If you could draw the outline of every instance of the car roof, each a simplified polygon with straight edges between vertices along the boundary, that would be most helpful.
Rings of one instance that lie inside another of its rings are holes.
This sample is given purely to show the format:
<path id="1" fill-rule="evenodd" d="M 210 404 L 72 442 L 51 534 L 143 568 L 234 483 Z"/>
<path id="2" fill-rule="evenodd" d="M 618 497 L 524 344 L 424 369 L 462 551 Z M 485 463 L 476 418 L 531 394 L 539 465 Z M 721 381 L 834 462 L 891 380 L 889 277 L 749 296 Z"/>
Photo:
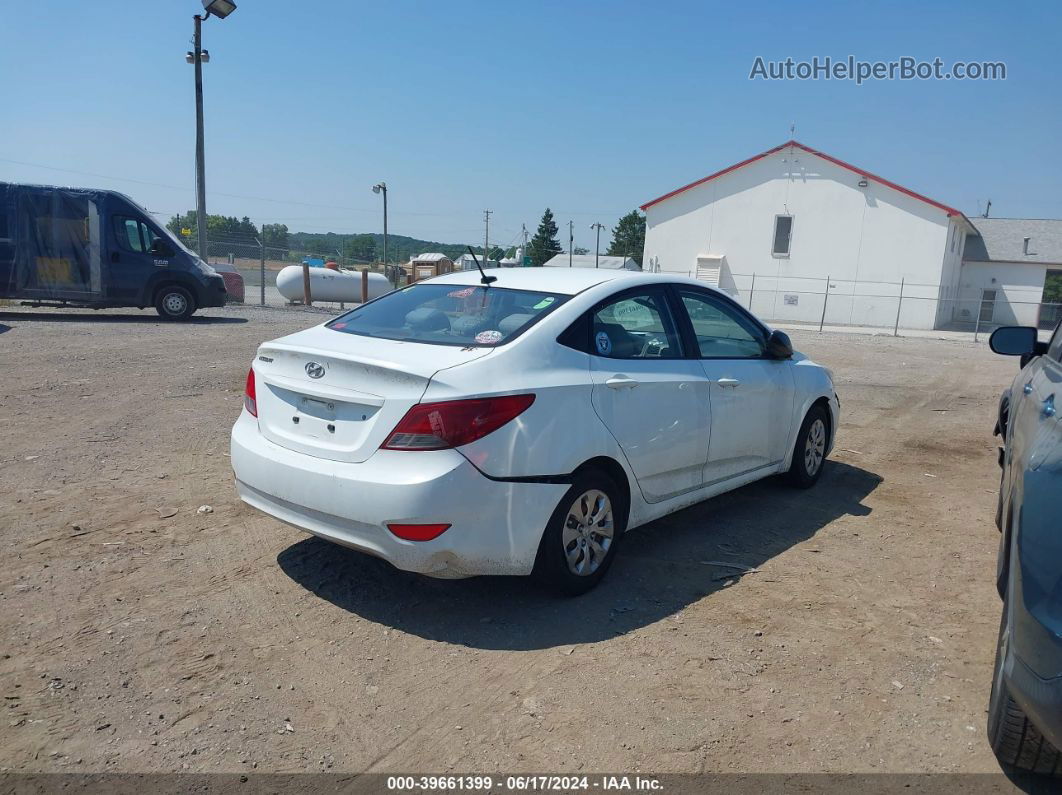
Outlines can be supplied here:
<path id="1" fill-rule="evenodd" d="M 524 268 L 494 268 L 486 270 L 487 275 L 497 277 L 492 286 L 506 288 L 541 291 L 559 294 L 574 295 L 604 282 L 629 281 L 632 285 L 662 281 L 688 281 L 672 274 L 661 274 L 622 270 L 581 268 L 528 267 Z M 481 284 L 481 275 L 477 270 L 455 272 L 431 278 L 429 282 L 444 284 L 477 285 Z"/>

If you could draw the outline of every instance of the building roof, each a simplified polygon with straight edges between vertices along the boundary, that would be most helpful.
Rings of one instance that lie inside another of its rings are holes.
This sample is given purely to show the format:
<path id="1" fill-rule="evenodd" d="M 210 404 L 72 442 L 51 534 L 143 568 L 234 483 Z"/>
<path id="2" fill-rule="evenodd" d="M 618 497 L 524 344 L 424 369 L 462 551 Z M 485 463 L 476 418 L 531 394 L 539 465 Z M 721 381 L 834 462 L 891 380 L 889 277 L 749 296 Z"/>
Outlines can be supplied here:
<path id="1" fill-rule="evenodd" d="M 601 255 L 596 266 L 600 269 L 623 270 L 641 270 L 636 261 L 628 257 L 612 256 Z M 595 268 L 595 255 L 591 254 L 584 255 L 571 255 L 571 264 L 572 268 Z M 555 256 L 543 264 L 544 267 L 569 267 L 569 256 L 566 252 Z"/>
<path id="2" fill-rule="evenodd" d="M 411 261 L 419 263 L 430 262 L 438 262 L 444 260 L 451 261 L 449 257 L 442 253 L 422 253 L 412 258 Z"/>
<path id="3" fill-rule="evenodd" d="M 641 205 L 643 212 L 651 206 L 745 166 L 790 147 L 798 148 L 861 176 L 926 203 L 943 211 L 949 216 L 965 216 L 959 210 L 932 199 L 824 153 L 813 149 L 795 140 L 790 140 L 785 143 L 681 187 Z"/>
<path id="4" fill-rule="evenodd" d="M 976 218 L 973 224 L 980 237 L 971 236 L 967 239 L 963 254 L 963 261 L 985 262 L 992 261 L 1048 263 L 1062 263 L 1062 219 Z M 1024 238 L 1029 238 L 1028 253 L 1025 253 Z"/>

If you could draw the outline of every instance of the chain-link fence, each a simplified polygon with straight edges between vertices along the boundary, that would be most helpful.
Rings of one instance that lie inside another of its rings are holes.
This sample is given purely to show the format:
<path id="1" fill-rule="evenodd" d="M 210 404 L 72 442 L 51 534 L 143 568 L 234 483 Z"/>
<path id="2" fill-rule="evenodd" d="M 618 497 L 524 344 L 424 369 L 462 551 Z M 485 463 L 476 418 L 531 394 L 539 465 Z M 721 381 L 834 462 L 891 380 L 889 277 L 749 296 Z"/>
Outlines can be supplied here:
<path id="1" fill-rule="evenodd" d="M 709 275 L 707 281 L 730 295 L 755 314 L 768 322 L 826 326 L 847 326 L 879 329 L 897 334 L 902 330 L 945 330 L 981 333 L 1003 325 L 1021 325 L 1052 329 L 1062 320 L 1062 303 L 1044 301 L 1042 288 L 1000 285 L 972 288 L 951 288 L 907 281 L 889 282 L 828 278 L 773 276 L 723 273 Z M 691 271 L 688 275 L 698 279 L 698 273 Z"/>
<path id="2" fill-rule="evenodd" d="M 341 251 L 307 250 L 289 246 L 283 247 L 265 244 L 261 236 L 229 233 L 208 236 L 208 256 L 204 258 L 210 263 L 221 266 L 230 265 L 243 277 L 245 290 L 245 303 L 256 303 L 264 305 L 281 305 L 291 303 L 276 290 L 276 276 L 284 267 L 303 264 L 304 259 L 319 263 L 334 262 L 340 267 L 360 270 L 365 268 L 379 272 L 384 272 L 383 264 L 345 255 Z M 192 235 L 182 238 L 186 246 L 194 251 L 198 248 L 196 236 Z M 334 303 L 337 309 L 343 305 L 335 302 L 322 302 L 329 307 Z"/>

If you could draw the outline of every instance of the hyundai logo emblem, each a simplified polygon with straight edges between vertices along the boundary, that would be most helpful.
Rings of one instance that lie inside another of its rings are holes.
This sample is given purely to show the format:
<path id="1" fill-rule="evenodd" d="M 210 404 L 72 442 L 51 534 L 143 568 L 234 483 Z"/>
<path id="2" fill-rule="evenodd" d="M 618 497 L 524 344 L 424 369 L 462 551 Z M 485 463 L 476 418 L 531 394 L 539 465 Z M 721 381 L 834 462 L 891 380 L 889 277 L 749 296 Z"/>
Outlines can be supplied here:
<path id="1" fill-rule="evenodd" d="M 323 377 L 325 373 L 325 369 L 323 365 L 313 361 L 310 361 L 305 366 L 305 371 L 309 377 L 316 379 Z"/>

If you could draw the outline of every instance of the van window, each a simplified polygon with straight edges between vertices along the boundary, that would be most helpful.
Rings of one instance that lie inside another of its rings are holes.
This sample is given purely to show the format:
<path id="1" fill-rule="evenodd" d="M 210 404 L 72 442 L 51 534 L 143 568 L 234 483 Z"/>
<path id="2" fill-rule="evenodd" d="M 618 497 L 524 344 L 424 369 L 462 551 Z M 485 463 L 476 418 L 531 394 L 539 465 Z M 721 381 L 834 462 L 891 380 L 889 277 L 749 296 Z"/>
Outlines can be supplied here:
<path id="1" fill-rule="evenodd" d="M 136 219 L 124 216 L 114 216 L 115 232 L 119 245 L 129 251 L 141 253 L 150 253 L 154 241 L 159 238 L 143 222 Z"/>

